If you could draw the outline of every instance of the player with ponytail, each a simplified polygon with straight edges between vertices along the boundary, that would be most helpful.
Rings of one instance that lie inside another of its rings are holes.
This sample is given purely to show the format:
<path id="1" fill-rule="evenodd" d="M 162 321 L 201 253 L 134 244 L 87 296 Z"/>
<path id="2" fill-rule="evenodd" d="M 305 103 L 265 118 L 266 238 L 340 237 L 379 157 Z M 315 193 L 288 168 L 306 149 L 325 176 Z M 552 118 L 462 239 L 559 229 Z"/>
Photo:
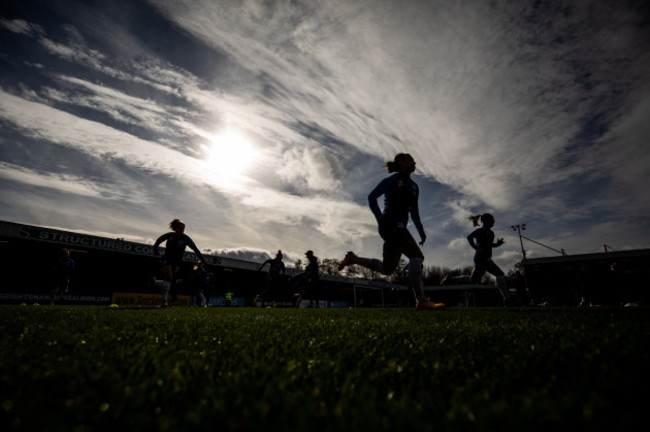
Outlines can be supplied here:
<path id="1" fill-rule="evenodd" d="M 419 191 L 418 185 L 412 180 L 410 175 L 415 171 L 415 162 L 411 154 L 401 153 L 396 155 L 392 161 L 386 163 L 386 168 L 391 175 L 380 182 L 368 195 L 369 206 L 377 221 L 379 234 L 384 241 L 383 254 L 383 260 L 358 257 L 353 252 L 349 252 L 339 265 L 339 271 L 349 265 L 357 264 L 386 275 L 392 274 L 399 262 L 402 253 L 409 258 L 409 284 L 413 287 L 417 310 L 442 308 L 445 304 L 432 302 L 424 296 L 422 274 L 424 257 L 414 238 L 406 227 L 410 216 L 421 238 L 420 246 L 427 239 L 420 219 L 418 203 Z M 384 211 L 380 209 L 377 200 L 384 195 Z"/>
<path id="2" fill-rule="evenodd" d="M 479 283 L 485 273 L 488 272 L 496 277 L 497 286 L 506 304 L 510 301 L 510 296 L 504 272 L 492 261 L 492 249 L 501 246 L 504 242 L 503 238 L 499 238 L 495 243 L 494 239 L 495 235 L 491 229 L 495 223 L 495 219 L 492 214 L 488 213 L 481 214 L 468 217 L 474 227 L 478 226 L 480 221 L 483 225 L 468 235 L 467 239 L 471 247 L 475 250 L 474 261 L 474 266 L 470 276 L 460 276 L 454 277 L 455 280 L 464 279 L 471 283 Z"/>

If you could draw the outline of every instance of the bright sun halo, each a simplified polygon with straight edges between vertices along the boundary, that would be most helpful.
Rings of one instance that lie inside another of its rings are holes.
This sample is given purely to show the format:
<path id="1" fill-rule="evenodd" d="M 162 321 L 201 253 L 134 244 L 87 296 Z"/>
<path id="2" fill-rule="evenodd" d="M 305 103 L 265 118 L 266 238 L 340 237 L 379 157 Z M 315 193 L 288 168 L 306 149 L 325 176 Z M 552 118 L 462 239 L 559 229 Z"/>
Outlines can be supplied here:
<path id="1" fill-rule="evenodd" d="M 246 172 L 253 164 L 256 157 L 255 148 L 245 136 L 230 130 L 228 130 L 210 137 L 210 142 L 206 147 L 206 157 L 205 162 L 211 174 L 217 177 L 218 181 L 223 182 L 241 181 Z"/>

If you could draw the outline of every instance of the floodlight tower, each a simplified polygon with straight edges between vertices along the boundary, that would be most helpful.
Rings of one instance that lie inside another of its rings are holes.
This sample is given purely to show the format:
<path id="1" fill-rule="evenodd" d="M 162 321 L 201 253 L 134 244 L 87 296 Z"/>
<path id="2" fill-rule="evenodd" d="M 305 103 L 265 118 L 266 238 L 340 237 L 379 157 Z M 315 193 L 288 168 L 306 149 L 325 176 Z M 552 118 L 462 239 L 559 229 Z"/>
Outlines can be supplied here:
<path id="1" fill-rule="evenodd" d="M 526 258 L 526 253 L 523 244 L 522 236 L 521 231 L 525 230 L 526 228 L 526 224 L 516 224 L 518 225 L 513 225 L 510 227 L 514 230 L 512 231 L 517 231 L 519 236 L 522 254 L 524 261 Z"/>

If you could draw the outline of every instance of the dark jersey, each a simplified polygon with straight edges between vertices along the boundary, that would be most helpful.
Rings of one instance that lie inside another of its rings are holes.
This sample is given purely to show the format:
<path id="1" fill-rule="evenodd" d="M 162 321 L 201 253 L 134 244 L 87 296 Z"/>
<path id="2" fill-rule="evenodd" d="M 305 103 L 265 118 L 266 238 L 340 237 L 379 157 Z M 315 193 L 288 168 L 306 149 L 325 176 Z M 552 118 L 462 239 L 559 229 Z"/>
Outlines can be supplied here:
<path id="1" fill-rule="evenodd" d="M 484 226 L 477 229 L 468 235 L 467 239 L 470 245 L 474 248 L 482 248 L 481 252 L 476 251 L 475 258 L 489 260 L 492 255 L 492 248 L 497 246 L 494 242 L 494 232 L 490 229 Z"/>
<path id="2" fill-rule="evenodd" d="M 368 200 L 370 208 L 378 221 L 383 220 L 385 224 L 396 225 L 405 228 L 408 222 L 409 214 L 416 228 L 421 235 L 423 232 L 423 227 L 420 219 L 418 203 L 419 191 L 418 185 L 412 180 L 408 174 L 396 173 L 381 181 L 368 196 Z M 384 195 L 384 208 L 383 212 L 379 207 L 377 200 L 381 195 Z"/>
<path id="3" fill-rule="evenodd" d="M 201 261 L 205 263 L 205 259 L 190 237 L 185 234 L 178 235 L 177 233 L 173 232 L 165 233 L 157 239 L 153 247 L 155 256 L 160 256 L 159 246 L 164 240 L 166 243 L 164 254 L 165 259 L 171 263 L 181 263 L 186 247 L 190 247 Z"/>
<path id="4" fill-rule="evenodd" d="M 194 284 L 196 288 L 200 289 L 204 289 L 208 287 L 210 283 L 210 273 L 204 268 L 199 268 L 194 271 L 192 275 Z"/>
<path id="5" fill-rule="evenodd" d="M 309 258 L 309 263 L 306 268 L 305 273 L 309 279 L 314 280 L 318 280 L 319 278 L 319 269 L 318 262 L 316 257 L 311 257 L 313 258 Z"/>
<path id="6" fill-rule="evenodd" d="M 73 272 L 75 267 L 75 263 L 73 259 L 69 258 L 59 258 L 55 265 L 55 272 L 62 277 L 67 277 L 71 276 Z"/>
<path id="7" fill-rule="evenodd" d="M 62 258 L 64 257 L 58 259 L 54 267 L 55 278 L 57 283 L 61 284 L 68 283 L 74 271 L 75 267 L 75 263 L 73 259 L 69 258 Z"/>

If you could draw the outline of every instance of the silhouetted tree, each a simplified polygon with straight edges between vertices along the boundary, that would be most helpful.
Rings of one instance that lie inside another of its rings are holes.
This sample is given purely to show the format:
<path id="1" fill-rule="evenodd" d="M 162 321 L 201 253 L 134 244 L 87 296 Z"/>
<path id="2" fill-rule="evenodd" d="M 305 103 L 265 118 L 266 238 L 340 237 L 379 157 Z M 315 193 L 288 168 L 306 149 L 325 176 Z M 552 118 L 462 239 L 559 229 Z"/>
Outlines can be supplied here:
<path id="1" fill-rule="evenodd" d="M 321 260 L 320 264 L 319 265 L 319 271 L 324 274 L 337 274 L 338 272 L 338 266 L 340 262 L 339 260 L 326 258 L 326 259 Z"/>

